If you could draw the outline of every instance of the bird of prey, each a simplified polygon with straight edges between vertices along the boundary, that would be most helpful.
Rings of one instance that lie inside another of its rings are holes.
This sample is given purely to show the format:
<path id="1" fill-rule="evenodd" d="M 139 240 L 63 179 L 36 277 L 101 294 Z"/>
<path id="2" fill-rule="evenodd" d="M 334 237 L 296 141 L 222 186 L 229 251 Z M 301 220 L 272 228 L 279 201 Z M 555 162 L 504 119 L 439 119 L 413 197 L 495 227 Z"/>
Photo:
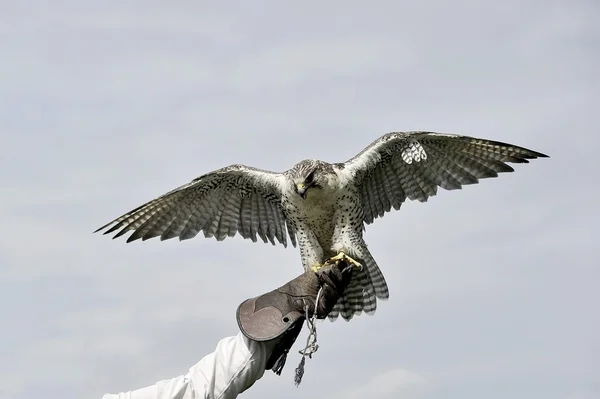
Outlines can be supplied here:
<path id="1" fill-rule="evenodd" d="M 299 244 L 302 264 L 306 270 L 316 269 L 325 264 L 342 260 L 357 265 L 349 286 L 328 317 L 334 321 L 340 314 L 347 322 L 355 315 L 376 313 L 377 299 L 386 300 L 389 296 L 387 284 L 382 273 L 363 240 L 363 232 L 366 226 L 392 209 L 398 210 L 406 199 L 424 202 L 436 194 L 438 187 L 448 190 L 460 189 L 464 185 L 479 183 L 478 179 L 496 177 L 499 173 L 515 171 L 508 163 L 527 163 L 529 159 L 541 158 L 547 155 L 514 145 L 466 136 L 422 131 L 391 132 L 383 135 L 350 160 L 333 164 L 313 159 L 303 160 L 285 172 L 278 173 L 242 165 L 232 165 L 203 175 L 129 212 L 96 230 L 101 231 L 112 225 L 104 234 L 117 231 L 115 238 L 132 231 L 126 242 L 157 237 L 163 240 L 177 237 L 181 240 L 191 239 L 201 232 L 208 238 L 213 237 L 220 241 L 239 233 L 242 237 L 256 242 L 258 237 L 275 245 L 275 240 L 287 247 L 288 237 L 294 247 Z"/>

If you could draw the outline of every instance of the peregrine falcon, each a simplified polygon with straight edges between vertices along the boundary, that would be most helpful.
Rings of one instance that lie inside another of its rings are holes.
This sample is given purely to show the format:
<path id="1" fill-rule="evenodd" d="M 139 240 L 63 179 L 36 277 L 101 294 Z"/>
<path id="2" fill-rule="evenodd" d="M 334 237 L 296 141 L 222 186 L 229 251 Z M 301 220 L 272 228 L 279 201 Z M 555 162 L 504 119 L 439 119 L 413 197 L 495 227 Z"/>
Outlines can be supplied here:
<path id="1" fill-rule="evenodd" d="M 387 284 L 381 271 L 368 249 L 363 237 L 365 226 L 392 209 L 398 210 L 406 199 L 424 202 L 436 194 L 438 186 L 447 190 L 461 189 L 463 185 L 476 184 L 482 178 L 498 177 L 498 173 L 515 171 L 508 163 L 527 163 L 529 159 L 541 158 L 547 155 L 514 145 L 466 136 L 421 131 L 386 133 L 349 161 L 334 164 L 312 159 L 302 161 L 282 174 L 242 165 L 233 165 L 203 175 L 129 212 L 96 230 L 101 231 L 112 225 L 104 234 L 117 231 L 115 238 L 132 231 L 126 242 L 157 237 L 163 240 L 178 237 L 181 241 L 192 238 L 202 231 L 206 238 L 213 237 L 220 241 L 237 234 L 256 243 L 258 237 L 274 245 L 276 241 L 287 247 L 288 237 L 294 247 L 299 243 L 301 260 L 305 269 L 316 269 L 324 264 L 343 260 L 358 266 L 346 291 L 329 315 L 330 320 L 335 320 L 339 314 L 348 321 L 355 315 L 376 313 L 377 299 L 386 300 L 389 296 Z"/>

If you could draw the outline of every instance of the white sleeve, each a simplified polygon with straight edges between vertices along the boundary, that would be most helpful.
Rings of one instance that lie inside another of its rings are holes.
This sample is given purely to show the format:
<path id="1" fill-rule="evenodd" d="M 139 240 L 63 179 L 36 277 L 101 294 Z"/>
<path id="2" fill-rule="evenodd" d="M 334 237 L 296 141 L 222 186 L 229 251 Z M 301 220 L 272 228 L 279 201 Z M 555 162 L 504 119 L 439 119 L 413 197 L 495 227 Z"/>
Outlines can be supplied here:
<path id="1" fill-rule="evenodd" d="M 252 341 L 239 332 L 237 336 L 224 338 L 218 343 L 215 351 L 203 358 L 184 375 L 168 380 L 159 381 L 154 385 L 133 391 L 116 394 L 105 394 L 102 399 L 234 399 L 264 375 L 266 362 L 273 348 L 270 343 Z"/>

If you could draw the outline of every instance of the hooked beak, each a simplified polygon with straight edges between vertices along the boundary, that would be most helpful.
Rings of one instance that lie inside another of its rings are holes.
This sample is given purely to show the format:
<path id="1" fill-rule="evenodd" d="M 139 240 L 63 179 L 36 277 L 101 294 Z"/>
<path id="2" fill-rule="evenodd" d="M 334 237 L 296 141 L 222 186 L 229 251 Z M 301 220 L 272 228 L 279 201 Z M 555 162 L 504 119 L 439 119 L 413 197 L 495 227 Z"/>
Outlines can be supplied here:
<path id="1" fill-rule="evenodd" d="M 296 190 L 298 194 L 303 198 L 301 199 L 306 199 L 308 188 L 304 183 L 300 183 L 296 185 Z"/>

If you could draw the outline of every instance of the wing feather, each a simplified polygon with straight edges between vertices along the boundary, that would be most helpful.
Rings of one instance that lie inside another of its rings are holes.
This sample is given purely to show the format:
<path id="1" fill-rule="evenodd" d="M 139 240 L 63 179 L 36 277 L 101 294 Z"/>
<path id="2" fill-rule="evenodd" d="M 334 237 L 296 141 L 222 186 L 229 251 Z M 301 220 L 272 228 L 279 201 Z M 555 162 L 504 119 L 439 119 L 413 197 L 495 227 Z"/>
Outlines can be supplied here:
<path id="1" fill-rule="evenodd" d="M 265 202 L 257 198 L 257 203 L 259 212 L 258 213 L 258 219 L 260 232 L 260 236 L 266 244 L 269 241 L 274 244 L 273 237 L 270 236 L 269 221 L 268 219 L 269 217 L 267 209 Z"/>
<path id="2" fill-rule="evenodd" d="M 282 218 L 280 213 L 276 209 L 275 205 L 269 202 L 271 209 L 271 213 L 274 218 L 274 224 L 276 232 L 276 236 L 279 242 L 283 243 L 284 247 L 288 246 L 287 245 L 287 238 L 285 224 L 285 219 Z"/>
<path id="3" fill-rule="evenodd" d="M 424 202 L 437 194 L 438 187 L 448 190 L 461 189 L 463 185 L 477 184 L 480 179 L 496 177 L 500 174 L 515 171 L 508 163 L 527 163 L 532 159 L 548 157 L 544 154 L 511 144 L 460 135 L 418 131 L 420 132 L 394 132 L 382 136 L 356 156 L 344 163 L 341 171 L 358 186 L 366 224 L 372 223 L 375 218 L 380 217 L 393 208 L 398 210 L 406 199 Z"/>
<path id="4" fill-rule="evenodd" d="M 214 201 L 214 197 L 212 200 L 215 205 L 213 216 L 207 220 L 205 224 L 203 229 L 205 238 L 212 238 L 214 237 L 218 239 L 215 235 L 222 215 L 223 209 L 223 201 Z M 219 195 L 220 198 L 223 195 Z"/>
<path id="5" fill-rule="evenodd" d="M 287 247 L 288 236 L 296 247 L 295 230 L 290 226 L 282 206 L 282 190 L 286 189 L 287 180 L 283 174 L 266 171 L 241 165 L 233 165 L 201 176 L 190 182 L 136 208 L 96 230 L 107 234 L 117 231 L 114 239 L 132 231 L 126 242 L 145 240 L 158 236 L 163 240 L 177 237 L 181 240 L 193 238 L 202 231 L 207 238 L 213 237 L 219 241 L 237 234 L 256 242 L 258 234 L 264 242 L 270 242 L 275 245 L 276 241 Z"/>
<path id="6" fill-rule="evenodd" d="M 390 211 L 393 206 L 394 199 L 394 195 L 392 183 L 389 178 L 384 168 L 378 168 L 379 176 L 382 182 L 383 187 L 384 199 L 384 210 L 383 208 L 384 213 Z"/>
<path id="7" fill-rule="evenodd" d="M 406 196 L 403 189 L 398 177 L 397 173 L 393 167 L 386 167 L 380 166 L 379 168 L 383 171 L 390 185 L 391 191 L 390 197 L 390 201 L 392 205 L 395 210 L 399 210 Z"/>
<path id="8" fill-rule="evenodd" d="M 251 199 L 247 198 L 242 198 L 242 203 L 240 209 L 240 225 L 241 223 L 240 233 L 243 237 L 247 239 L 251 239 L 252 241 L 256 242 L 256 235 L 252 235 L 251 221 L 252 203 Z"/>
<path id="9" fill-rule="evenodd" d="M 268 228 L 269 236 L 279 239 L 279 235 L 277 229 L 277 221 L 270 203 L 267 202 L 265 203 L 266 207 L 267 219 L 268 223 L 267 224 Z"/>
<path id="10" fill-rule="evenodd" d="M 364 207 L 365 213 L 364 218 L 371 220 L 375 217 L 374 213 L 376 212 L 374 201 L 374 194 L 375 196 L 374 190 L 372 186 L 373 182 L 372 183 L 372 179 L 366 180 L 362 186 L 362 198 L 364 202 L 365 206 Z"/>
<path id="11" fill-rule="evenodd" d="M 260 209 L 258 203 L 259 200 L 257 196 L 252 196 L 251 199 L 252 203 L 251 224 L 254 237 L 260 237 L 264 242 L 268 242 L 267 241 L 262 234 L 260 227 Z"/>
<path id="12" fill-rule="evenodd" d="M 381 168 L 376 168 L 375 173 L 375 179 L 373 179 L 376 192 L 383 194 L 376 196 L 377 206 L 377 214 L 379 217 L 383 216 L 385 212 L 389 211 L 391 209 L 390 200 L 388 196 L 387 189 L 388 185 L 386 177 Z"/>
<path id="13" fill-rule="evenodd" d="M 171 222 L 165 231 L 161 234 L 160 239 L 165 240 L 177 237 L 181 234 L 186 225 L 193 216 L 193 210 L 191 210 L 187 204 L 183 204 L 177 215 Z M 180 218 L 184 223 L 179 223 L 175 222 Z"/>

